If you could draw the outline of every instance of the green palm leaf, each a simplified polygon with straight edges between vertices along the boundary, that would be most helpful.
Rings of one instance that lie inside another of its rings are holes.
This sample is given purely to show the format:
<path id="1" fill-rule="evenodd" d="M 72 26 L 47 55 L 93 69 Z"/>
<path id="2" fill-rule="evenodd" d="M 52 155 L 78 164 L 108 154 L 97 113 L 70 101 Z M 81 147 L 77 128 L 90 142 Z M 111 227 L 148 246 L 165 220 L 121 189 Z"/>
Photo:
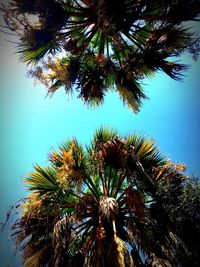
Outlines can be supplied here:
<path id="1" fill-rule="evenodd" d="M 24 44 L 20 44 L 18 51 L 19 54 L 20 52 L 20 60 L 29 64 L 32 63 L 36 64 L 37 63 L 48 54 L 55 54 L 56 52 L 56 51 L 60 50 L 59 44 L 58 44 L 54 41 L 52 41 L 47 44 L 44 44 L 44 45 L 37 48 L 30 48 L 26 43 Z"/>
<path id="2" fill-rule="evenodd" d="M 56 174 L 56 170 L 54 168 L 50 167 L 40 167 L 39 165 L 35 165 L 35 172 L 30 173 L 25 179 L 25 184 L 28 186 L 29 190 L 35 191 L 41 194 L 53 194 L 57 191 L 58 187 L 58 186 L 55 175 Z"/>
<path id="3" fill-rule="evenodd" d="M 100 127 L 96 132 L 91 143 L 86 149 L 75 140 L 68 140 L 61 145 L 58 152 L 53 152 L 49 155 L 50 163 L 49 167 L 35 166 L 35 171 L 25 177 L 25 182 L 31 192 L 25 202 L 20 205 L 21 211 L 20 217 L 12 226 L 13 232 L 22 251 L 24 261 L 26 266 L 57 266 L 78 264 L 78 266 L 111 266 L 115 267 L 130 266 L 140 267 L 141 265 L 158 263 L 162 266 L 183 263 L 187 257 L 190 263 L 194 262 L 191 255 L 196 259 L 197 246 L 194 246 L 194 253 L 187 248 L 188 242 L 180 228 L 179 220 L 185 221 L 188 215 L 184 215 L 184 219 L 177 219 L 173 216 L 176 205 L 180 205 L 180 200 L 185 193 L 185 184 L 188 178 L 182 173 L 184 169 L 183 165 L 173 164 L 161 155 L 153 140 L 138 134 L 131 135 L 123 139 L 115 130 L 104 127 Z M 198 237 L 198 229 L 195 223 L 192 227 Z M 192 202 L 196 207 L 197 197 Z M 141 251 L 145 257 L 139 256 Z"/>
<path id="4" fill-rule="evenodd" d="M 173 79 L 181 80 L 183 72 L 188 68 L 183 64 L 178 64 L 174 59 L 188 52 L 195 60 L 200 50 L 199 43 L 199 37 L 188 28 L 184 26 L 184 22 L 199 21 L 200 7 L 198 0 L 164 1 L 119 1 L 114 4 L 109 0 L 97 1 L 84 0 L 74 1 L 38 0 L 34 2 L 27 0 L 13 0 L 6 6 L 2 4 L 6 25 L 19 36 L 19 49 L 20 59 L 28 63 L 39 63 L 43 59 L 48 61 L 46 56 L 51 54 L 56 61 L 65 50 L 65 57 L 69 59 L 66 67 L 67 77 L 60 79 L 63 69 L 56 73 L 49 90 L 52 94 L 61 86 L 65 87 L 67 94 L 74 84 L 80 97 L 87 105 L 101 105 L 107 90 L 115 87 L 123 101 L 136 113 L 142 104 L 142 100 L 146 98 L 140 84 L 143 78 L 153 77 L 155 73 L 161 70 Z M 49 84 L 48 74 L 44 84 Z M 33 15 L 34 19 L 29 18 Z"/>
<path id="5" fill-rule="evenodd" d="M 133 150 L 135 155 L 138 160 L 144 163 L 144 162 L 148 164 L 148 161 L 152 161 L 152 162 L 154 166 L 158 165 L 162 165 L 166 160 L 164 156 L 160 154 L 158 149 L 155 145 L 155 141 L 153 139 L 149 139 L 141 135 L 134 134 L 136 135 L 129 136 L 127 139 L 127 145 L 133 147 Z"/>

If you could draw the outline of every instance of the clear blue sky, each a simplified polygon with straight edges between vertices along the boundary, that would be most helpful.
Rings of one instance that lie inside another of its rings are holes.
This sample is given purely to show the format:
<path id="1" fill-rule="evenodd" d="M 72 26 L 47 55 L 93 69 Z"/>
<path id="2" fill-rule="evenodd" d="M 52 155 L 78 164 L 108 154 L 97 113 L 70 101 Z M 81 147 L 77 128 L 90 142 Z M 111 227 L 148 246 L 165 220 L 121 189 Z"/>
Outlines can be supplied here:
<path id="1" fill-rule="evenodd" d="M 191 64 L 191 69 L 185 73 L 185 79 L 181 82 L 176 82 L 160 72 L 155 79 L 145 81 L 144 88 L 150 100 L 145 101 L 139 114 L 134 114 L 124 106 L 116 93 L 110 93 L 105 97 L 105 102 L 101 107 L 94 109 L 89 108 L 75 97 L 68 97 L 63 90 L 55 94 L 53 98 L 45 98 L 46 90 L 42 85 L 33 86 L 33 81 L 25 77 L 25 64 L 19 63 L 12 44 L 8 43 L 1 36 L 0 49 L 0 78 L 1 82 L 0 99 L 0 115 L 1 151 L 0 155 L 1 173 L 0 186 L 1 190 L 0 197 L 1 208 L 0 213 L 0 222 L 5 218 L 6 212 L 11 204 L 26 195 L 22 179 L 25 174 L 33 169 L 33 163 L 47 164 L 47 154 L 63 140 L 67 138 L 75 137 L 84 143 L 89 141 L 95 129 L 102 125 L 107 125 L 117 129 L 122 134 L 132 133 L 136 131 L 146 134 L 156 140 L 161 152 L 174 161 L 186 164 L 188 167 L 187 174 L 200 176 L 200 99 L 199 95 L 200 79 L 200 63 L 195 63 L 186 57 L 182 60 Z M 10 256 L 13 250 L 6 236 L 10 233 L 7 232 L 0 236 L 0 267 L 19 267 L 17 254 L 15 260 Z"/>

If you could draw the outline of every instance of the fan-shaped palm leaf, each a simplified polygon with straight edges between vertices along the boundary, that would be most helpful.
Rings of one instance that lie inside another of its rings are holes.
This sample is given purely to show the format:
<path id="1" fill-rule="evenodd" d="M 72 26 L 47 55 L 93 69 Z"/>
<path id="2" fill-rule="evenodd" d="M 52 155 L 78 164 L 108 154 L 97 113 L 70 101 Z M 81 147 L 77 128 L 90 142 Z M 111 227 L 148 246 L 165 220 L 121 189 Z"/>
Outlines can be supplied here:
<path id="1" fill-rule="evenodd" d="M 29 190 L 32 190 L 36 192 L 43 193 L 48 192 L 48 193 L 52 191 L 54 193 L 58 187 L 57 182 L 55 177 L 56 171 L 54 168 L 50 167 L 41 167 L 37 165 L 35 165 L 35 172 L 30 173 L 25 179 L 25 182 L 28 186 Z"/>
<path id="2" fill-rule="evenodd" d="M 21 204 L 22 212 L 20 217 L 12 227 L 22 251 L 25 265 L 36 266 L 57 266 L 79 264 L 79 266 L 114 266 L 118 267 L 127 266 L 134 266 L 138 267 L 147 263 L 150 267 L 155 263 L 164 266 L 175 263 L 186 258 L 189 254 L 185 245 L 181 239 L 180 233 L 173 224 L 174 220 L 172 216 L 168 216 L 168 208 L 176 203 L 186 177 L 181 173 L 184 169 L 182 165 L 174 165 L 166 161 L 164 157 L 159 154 L 158 149 L 152 140 L 136 134 L 125 138 L 118 136 L 116 131 L 105 127 L 99 129 L 95 134 L 90 146 L 85 149 L 75 140 L 68 140 L 60 146 L 58 152 L 52 152 L 49 156 L 51 163 L 50 167 L 43 167 L 35 166 L 35 171 L 25 178 L 25 182 L 31 191 L 25 203 Z M 177 195 L 171 198 L 170 187 L 164 187 L 168 184 L 172 184 Z M 128 247 L 132 246 L 132 254 Z M 139 256 L 141 251 L 144 256 Z"/>
<path id="3" fill-rule="evenodd" d="M 24 36 L 21 37 L 21 43 L 19 46 L 18 53 L 20 53 L 20 59 L 25 62 L 32 63 L 36 63 L 46 56 L 48 54 L 54 54 L 58 51 L 61 51 L 61 48 L 59 42 L 57 42 L 54 38 L 53 34 L 50 30 L 33 28 L 32 29 L 26 32 Z"/>
<path id="4" fill-rule="evenodd" d="M 180 80 L 183 72 L 187 67 L 183 64 L 179 64 L 168 58 L 177 57 L 186 52 L 191 53 L 195 59 L 199 51 L 199 38 L 183 25 L 186 21 L 197 20 L 200 13 L 200 6 L 197 0 L 185 1 L 119 1 L 113 5 L 111 0 L 79 1 L 42 1 L 38 0 L 34 2 L 27 0 L 12 0 L 7 8 L 3 4 L 2 9 L 5 15 L 5 21 L 10 29 L 17 32 L 20 38 L 19 52 L 23 61 L 36 63 L 50 53 L 57 59 L 57 55 L 65 50 L 68 57 L 74 57 L 75 61 L 67 64 L 68 80 L 60 79 L 57 72 L 49 88 L 49 93 L 54 93 L 60 86 L 64 86 L 67 92 L 75 83 L 80 96 L 86 103 L 98 105 L 102 103 L 108 87 L 115 85 L 123 101 L 132 109 L 137 112 L 146 97 L 139 83 L 144 77 L 151 77 L 159 70 L 163 71 L 173 79 Z M 37 27 L 33 19 L 30 20 L 30 15 L 37 19 Z"/>

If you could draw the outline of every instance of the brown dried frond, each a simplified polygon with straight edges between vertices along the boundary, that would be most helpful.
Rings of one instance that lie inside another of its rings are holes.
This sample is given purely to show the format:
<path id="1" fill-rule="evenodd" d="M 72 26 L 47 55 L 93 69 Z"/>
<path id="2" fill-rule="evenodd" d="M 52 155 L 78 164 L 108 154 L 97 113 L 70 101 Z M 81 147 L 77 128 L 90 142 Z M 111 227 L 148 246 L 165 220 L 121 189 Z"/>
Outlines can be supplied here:
<path id="1" fill-rule="evenodd" d="M 168 267 L 172 267 L 172 266 L 169 262 L 169 261 L 156 257 L 157 256 L 153 253 L 152 252 L 148 260 L 148 264 L 149 266 L 153 266 Z"/>
<path id="2" fill-rule="evenodd" d="M 114 217 L 118 210 L 118 205 L 117 200 L 111 197 L 101 196 L 99 202 L 99 209 L 100 215 L 103 219 L 104 218 L 110 219 Z"/>
<path id="3" fill-rule="evenodd" d="M 98 208 L 96 200 L 93 195 L 87 194 L 80 199 L 76 206 L 75 212 L 74 215 L 77 220 L 80 221 L 84 218 L 89 216 L 94 218 L 92 219 L 96 219 L 93 217 L 97 216 L 98 212 Z"/>
<path id="4" fill-rule="evenodd" d="M 102 161 L 107 165 L 109 165 L 115 167 L 120 167 L 122 164 L 125 158 L 126 158 L 127 152 L 124 148 L 124 140 L 121 140 L 117 137 L 113 139 L 108 141 L 103 144 L 102 143 L 99 150 L 97 153 L 97 158 Z"/>
<path id="5" fill-rule="evenodd" d="M 186 166 L 183 164 L 175 164 L 170 161 L 168 161 L 167 164 L 166 164 L 162 166 L 156 167 L 154 170 L 153 178 L 155 181 L 159 181 L 168 178 L 173 178 L 175 176 L 180 174 L 186 170 Z M 179 178 L 185 179 L 188 177 L 184 175 L 183 175 Z"/>
<path id="6" fill-rule="evenodd" d="M 144 218 L 146 213 L 147 213 L 147 210 L 142 200 L 142 197 L 139 191 L 130 187 L 129 187 L 125 190 L 126 196 L 126 205 L 130 211 L 134 213 L 135 215 L 136 216 L 141 219 L 142 218 Z"/>
<path id="7" fill-rule="evenodd" d="M 55 249 L 55 250 L 62 245 L 63 246 L 66 248 L 66 246 L 71 240 L 71 236 L 70 231 L 71 233 L 71 227 L 70 218 L 66 216 L 65 216 L 57 222 L 54 227 L 53 232 L 53 245 Z"/>

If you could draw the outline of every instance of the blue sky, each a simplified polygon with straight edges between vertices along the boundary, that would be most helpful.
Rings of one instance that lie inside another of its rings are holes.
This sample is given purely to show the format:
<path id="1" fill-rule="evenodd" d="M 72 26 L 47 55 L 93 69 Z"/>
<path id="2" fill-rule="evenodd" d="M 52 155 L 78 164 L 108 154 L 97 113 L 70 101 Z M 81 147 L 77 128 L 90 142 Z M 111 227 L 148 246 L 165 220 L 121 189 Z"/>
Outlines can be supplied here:
<path id="1" fill-rule="evenodd" d="M 75 97 L 69 97 L 65 94 L 64 89 L 58 92 L 51 98 L 46 98 L 46 89 L 41 85 L 33 86 L 33 80 L 26 78 L 25 64 L 19 63 L 12 44 L 8 43 L 1 36 L 0 49 L 0 77 L 1 81 L 0 104 L 1 160 L 0 201 L 1 205 L 0 216 L 0 221 L 4 220 L 9 206 L 26 195 L 22 179 L 25 174 L 33 169 L 33 164 L 38 163 L 42 165 L 47 163 L 47 154 L 61 142 L 68 138 L 75 137 L 83 143 L 88 143 L 93 134 L 95 129 L 102 125 L 110 126 L 117 129 L 122 135 L 138 131 L 155 139 L 160 151 L 173 161 L 186 164 L 188 168 L 187 174 L 200 176 L 200 139 L 200 99 L 199 94 L 200 78 L 199 71 L 200 63 L 191 61 L 187 56 L 183 60 L 192 66 L 186 73 L 182 82 L 174 81 L 161 72 L 152 80 L 144 81 L 144 89 L 150 99 L 145 102 L 139 114 L 134 114 L 124 106 L 116 93 L 109 93 L 105 98 L 105 102 L 101 107 L 93 109 L 86 107 L 81 100 Z M 10 256 L 14 247 L 7 239 L 8 231 L 0 236 L 1 240 L 0 261 L 0 267 L 20 267 L 17 259 L 13 260 Z"/>

